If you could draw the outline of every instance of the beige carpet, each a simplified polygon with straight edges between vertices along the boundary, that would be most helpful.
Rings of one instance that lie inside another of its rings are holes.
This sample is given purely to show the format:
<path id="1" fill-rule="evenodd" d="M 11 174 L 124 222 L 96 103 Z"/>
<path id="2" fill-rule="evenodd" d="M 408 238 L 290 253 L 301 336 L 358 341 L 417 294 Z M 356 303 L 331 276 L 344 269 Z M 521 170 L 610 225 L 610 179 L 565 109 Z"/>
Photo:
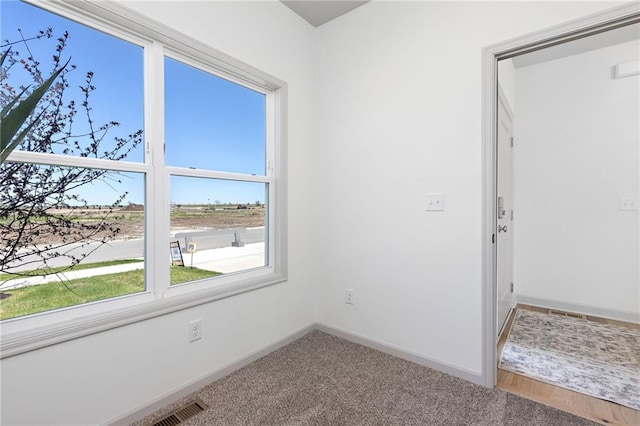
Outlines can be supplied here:
<path id="1" fill-rule="evenodd" d="M 134 424 L 139 425 L 150 425 L 187 401 L 198 397 L 211 408 L 187 420 L 183 425 L 525 425 L 590 425 L 594 423 L 497 389 L 489 389 L 344 340 L 321 332 L 315 331 L 187 397 Z"/>

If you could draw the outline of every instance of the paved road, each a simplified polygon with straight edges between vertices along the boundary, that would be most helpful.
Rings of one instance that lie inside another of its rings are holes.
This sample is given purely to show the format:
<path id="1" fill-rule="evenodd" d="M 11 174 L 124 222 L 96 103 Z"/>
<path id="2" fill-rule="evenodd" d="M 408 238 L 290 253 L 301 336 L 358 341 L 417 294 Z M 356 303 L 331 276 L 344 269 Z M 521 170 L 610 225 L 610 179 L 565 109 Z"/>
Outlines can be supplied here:
<path id="1" fill-rule="evenodd" d="M 142 239 L 134 240 L 116 240 L 105 244 L 97 243 L 92 243 L 84 247 L 77 245 L 71 248 L 70 253 L 77 257 L 89 252 L 83 263 L 107 261 L 136 258 L 144 258 L 144 243 Z M 229 247 L 234 240 L 233 231 L 227 230 L 216 232 L 209 231 L 201 232 L 193 232 L 188 234 L 188 240 L 197 242 L 197 249 L 202 250 Z M 240 233 L 241 240 L 247 244 L 260 242 L 264 241 L 264 227 L 248 228 Z M 42 264 L 40 258 L 36 256 L 31 256 L 20 261 L 21 266 L 14 269 L 14 271 L 35 269 Z M 70 265 L 69 259 L 64 257 L 49 259 L 48 264 L 51 267 Z M 182 237 L 180 243 L 182 247 L 186 241 Z M 169 248 L 167 248 L 167 256 L 169 256 Z M 176 241 L 173 237 L 170 241 Z"/>

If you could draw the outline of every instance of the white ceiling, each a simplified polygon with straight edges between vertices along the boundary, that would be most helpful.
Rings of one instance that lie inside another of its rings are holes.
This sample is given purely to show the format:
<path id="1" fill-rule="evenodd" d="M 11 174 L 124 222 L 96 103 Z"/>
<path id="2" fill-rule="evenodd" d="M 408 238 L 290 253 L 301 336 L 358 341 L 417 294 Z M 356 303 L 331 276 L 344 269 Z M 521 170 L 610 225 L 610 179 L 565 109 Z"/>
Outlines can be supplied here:
<path id="1" fill-rule="evenodd" d="M 361 1 L 345 1 L 323 0 L 317 0 L 313 1 L 307 0 L 297 0 L 289 1 L 281 0 L 281 2 L 316 28 L 317 27 L 347 13 L 364 4 L 371 0 Z"/>

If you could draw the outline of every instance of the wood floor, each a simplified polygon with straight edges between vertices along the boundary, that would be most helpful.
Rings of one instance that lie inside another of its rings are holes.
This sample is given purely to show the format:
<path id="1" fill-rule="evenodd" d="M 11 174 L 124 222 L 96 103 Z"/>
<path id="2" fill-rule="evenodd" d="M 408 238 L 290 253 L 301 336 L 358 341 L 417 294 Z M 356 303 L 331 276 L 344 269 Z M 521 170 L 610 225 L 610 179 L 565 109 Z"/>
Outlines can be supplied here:
<path id="1" fill-rule="evenodd" d="M 499 369 L 497 373 L 497 387 L 508 392 L 539 402 L 602 424 L 624 425 L 635 426 L 640 425 L 640 411 L 559 387 L 548 384 L 513 373 Z M 504 345 L 514 317 L 515 310 L 513 310 L 498 343 L 498 355 L 500 354 Z M 640 325 L 592 317 L 586 317 L 590 320 L 636 328 L 640 328 Z M 530 306 L 518 304 L 515 309 L 526 309 L 544 312 L 549 310 Z"/>

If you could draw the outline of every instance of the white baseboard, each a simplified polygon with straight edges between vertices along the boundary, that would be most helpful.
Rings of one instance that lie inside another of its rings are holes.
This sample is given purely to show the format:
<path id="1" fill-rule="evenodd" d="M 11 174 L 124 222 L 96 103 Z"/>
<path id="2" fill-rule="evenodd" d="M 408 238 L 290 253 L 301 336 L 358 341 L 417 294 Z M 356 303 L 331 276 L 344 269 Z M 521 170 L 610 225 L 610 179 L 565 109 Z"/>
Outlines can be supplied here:
<path id="1" fill-rule="evenodd" d="M 479 385 L 484 386 L 484 379 L 480 373 L 465 369 L 448 363 L 411 352 L 388 343 L 377 340 L 338 328 L 324 324 L 316 323 L 315 329 L 344 339 L 388 354 L 429 368 L 455 376 Z"/>
<path id="2" fill-rule="evenodd" d="M 609 309 L 597 307 L 564 302 L 545 299 L 519 295 L 517 297 L 517 302 L 523 304 L 581 314 L 635 323 L 640 323 L 640 312 L 633 312 Z"/>
<path id="3" fill-rule="evenodd" d="M 249 354 L 228 363 L 214 370 L 166 392 L 142 405 L 130 410 L 123 414 L 105 421 L 101 425 L 128 425 L 200 389 L 209 384 L 226 376 L 260 358 L 295 341 L 314 330 L 318 330 L 373 349 L 452 375 L 479 385 L 484 383 L 481 374 L 455 366 L 447 363 L 410 352 L 396 346 L 341 329 L 324 324 L 314 323 L 301 328 L 276 341 L 266 345 Z"/>
<path id="4" fill-rule="evenodd" d="M 290 333 L 283 338 L 265 345 L 258 349 L 246 355 L 228 363 L 214 370 L 166 392 L 142 405 L 130 410 L 123 414 L 101 423 L 103 425 L 128 425 L 143 418 L 184 397 L 200 389 L 209 384 L 226 376 L 260 358 L 297 340 L 315 329 L 314 324 L 311 324 Z"/>

